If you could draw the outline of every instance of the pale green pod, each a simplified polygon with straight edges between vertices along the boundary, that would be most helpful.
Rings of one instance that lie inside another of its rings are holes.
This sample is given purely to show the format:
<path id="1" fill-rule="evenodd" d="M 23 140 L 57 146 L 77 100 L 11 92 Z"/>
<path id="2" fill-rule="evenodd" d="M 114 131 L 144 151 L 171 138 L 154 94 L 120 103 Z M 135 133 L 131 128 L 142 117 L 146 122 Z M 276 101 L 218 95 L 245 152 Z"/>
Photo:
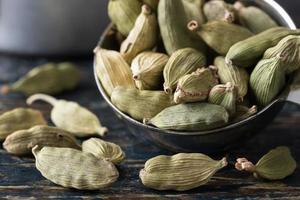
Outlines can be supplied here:
<path id="1" fill-rule="evenodd" d="M 226 158 L 224 158 L 221 160 L 215 160 L 203 154 L 199 153 L 181 153 L 171 156 L 160 155 L 146 161 L 144 168 L 140 171 L 139 176 L 143 184 L 147 187 L 158 190 L 167 190 L 184 191 L 199 187 L 206 184 L 216 172 L 228 165 Z"/>
<path id="2" fill-rule="evenodd" d="M 109 186 L 116 182 L 118 178 L 119 174 L 114 164 L 109 161 L 99 159 L 91 154 L 80 151 L 75 149 L 67 148 L 45 147 L 41 149 L 36 145 L 32 150 L 32 152 L 35 157 L 36 162 L 35 163 L 37 168 L 45 178 L 56 184 L 69 188 L 73 188 L 81 190 L 96 190 L 104 188 Z"/>
<path id="3" fill-rule="evenodd" d="M 176 87 L 178 80 L 183 76 L 189 74 L 206 65 L 206 57 L 200 52 L 194 49 L 190 48 L 185 48 L 176 51 L 172 54 L 166 65 L 164 69 L 163 76 L 164 74 L 164 89 L 166 93 L 171 94 L 172 94 Z"/>
<path id="4" fill-rule="evenodd" d="M 48 146 L 55 147 L 65 147 L 77 149 L 81 149 L 80 145 L 79 145 L 74 137 L 68 132 L 61 129 L 55 127 L 51 127 L 43 125 L 38 125 L 26 130 L 20 130 L 13 133 L 9 135 L 6 139 L 3 144 L 3 148 L 8 152 L 12 154 L 21 156 L 23 155 L 27 155 L 32 153 L 32 148 L 37 145 L 40 147 Z"/>
<path id="5" fill-rule="evenodd" d="M 150 119 L 160 112 L 164 109 L 174 104 L 173 101 L 172 96 L 167 95 L 164 91 L 153 91 L 133 89 L 133 88 L 118 87 L 114 89 L 111 98 L 111 100 L 114 105 L 123 112 L 126 113 L 135 119 L 141 121 L 144 119 Z"/>
<path id="6" fill-rule="evenodd" d="M 159 128 L 163 129 L 183 131 L 201 131 L 210 130 L 221 127 L 227 124 L 229 116 L 227 112 L 224 107 L 217 105 L 205 103 L 189 103 L 187 104 L 181 104 L 167 108 L 162 111 L 149 121 L 147 123 L 151 124 Z"/>
<path id="7" fill-rule="evenodd" d="M 43 116 L 43 115 L 40 111 L 32 109 L 26 108 L 15 108 L 15 109 L 5 112 L 4 113 L 0 115 L 0 138 L 1 142 L 3 140 L 9 135 L 16 131 L 21 130 L 28 129 L 34 126 L 39 125 L 46 125 L 47 123 Z"/>
<path id="8" fill-rule="evenodd" d="M 58 100 L 53 97 L 43 94 L 37 94 L 30 96 L 27 100 L 27 104 L 30 105 L 37 101 L 43 101 L 48 103 L 52 105 L 53 107 L 51 111 L 51 119 L 54 124 L 59 128 L 63 129 L 70 132 L 77 137 L 86 137 L 95 135 L 104 136 L 108 132 L 107 128 L 102 126 L 97 116 L 87 109 L 81 106 L 75 102 L 63 100 Z"/>
<path id="9" fill-rule="evenodd" d="M 204 4 L 204 0 L 182 0 L 185 12 L 187 17 L 187 21 L 195 20 L 200 24 L 204 24 L 206 21 L 204 14 L 202 9 Z"/>
<path id="10" fill-rule="evenodd" d="M 153 11 L 157 11 L 159 0 L 142 0 L 143 2 L 143 4 L 148 4 L 146 5 L 150 6 Z"/>
<path id="11" fill-rule="evenodd" d="M 210 0 L 204 4 L 203 10 L 206 17 L 208 21 L 213 21 L 220 20 L 225 21 L 231 23 L 235 21 L 236 17 L 236 13 L 234 8 L 232 4 L 227 3 L 223 0 Z"/>
<path id="12" fill-rule="evenodd" d="M 236 112 L 234 116 L 233 115 L 233 119 L 232 122 L 235 123 L 246 119 L 252 116 L 257 113 L 258 109 L 257 106 L 253 106 L 250 108 L 249 108 L 245 106 L 239 105 L 237 105 L 236 110 Z"/>
<path id="13" fill-rule="evenodd" d="M 118 164 L 123 161 L 125 157 L 125 153 L 124 153 L 119 145 L 109 142 L 107 142 L 98 138 L 90 138 L 82 143 L 82 151 L 86 153 L 89 153 L 93 154 L 96 158 L 107 160 L 115 164 Z"/>

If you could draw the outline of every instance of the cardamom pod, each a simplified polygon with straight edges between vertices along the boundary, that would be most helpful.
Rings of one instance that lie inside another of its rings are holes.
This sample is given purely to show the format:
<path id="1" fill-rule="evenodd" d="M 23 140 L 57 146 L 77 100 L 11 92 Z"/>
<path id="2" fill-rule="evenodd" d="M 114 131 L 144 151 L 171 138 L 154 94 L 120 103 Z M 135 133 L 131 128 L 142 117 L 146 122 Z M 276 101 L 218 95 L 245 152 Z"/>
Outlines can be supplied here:
<path id="1" fill-rule="evenodd" d="M 125 157 L 125 153 L 122 150 L 120 146 L 110 142 L 107 142 L 98 138 L 92 138 L 88 140 L 87 140 L 82 143 L 82 151 L 84 152 L 93 154 L 96 157 L 100 159 L 102 159 L 110 161 L 115 164 L 117 164 L 121 162 Z"/>
<path id="2" fill-rule="evenodd" d="M 150 6 L 153 11 L 157 11 L 159 0 L 142 0 L 143 2 L 143 4 L 148 4 L 146 5 Z"/>
<path id="3" fill-rule="evenodd" d="M 206 184 L 216 172 L 228 165 L 225 157 L 221 160 L 214 160 L 208 156 L 200 153 L 180 153 L 175 155 L 171 156 L 160 155 L 150 159 L 146 162 L 144 168 L 140 171 L 139 176 L 143 184 L 147 187 L 158 190 L 169 190 L 184 191 L 199 187 Z"/>
<path id="4" fill-rule="evenodd" d="M 289 148 L 284 146 L 280 146 L 270 151 L 259 160 L 256 165 L 254 165 L 249 161 L 245 158 L 241 158 L 237 159 L 237 163 L 235 165 L 238 170 L 242 171 L 244 170 L 253 173 L 255 177 L 260 178 L 262 178 L 270 180 L 280 180 L 286 178 L 286 177 L 291 175 L 295 170 L 297 166 L 297 164 L 295 160 L 292 156 Z"/>
<path id="5" fill-rule="evenodd" d="M 177 105 L 167 108 L 162 111 L 149 121 L 147 123 L 155 126 L 162 129 L 174 130 L 185 131 L 202 131 L 214 129 L 225 125 L 228 121 L 229 116 L 227 112 L 224 107 L 217 105 L 205 103 L 190 103 L 186 104 L 181 104 Z"/>
<path id="6" fill-rule="evenodd" d="M 60 63 L 58 64 L 50 63 L 35 67 L 31 70 L 24 76 L 14 83 L 10 85 L 6 85 L 1 88 L 1 92 L 5 94 L 11 92 L 19 92 L 24 94 L 28 96 L 29 95 L 36 93 L 57 94 L 63 91 L 67 90 L 71 90 L 75 88 L 78 84 L 80 80 L 80 72 L 74 64 L 65 62 L 67 63 Z"/>
<path id="7" fill-rule="evenodd" d="M 26 130 L 20 130 L 13 133 L 9 135 L 6 139 L 3 144 L 4 149 L 8 152 L 15 155 L 26 155 L 31 154 L 31 150 L 34 146 L 38 145 L 41 147 L 45 146 L 60 147 L 66 147 L 78 149 L 81 149 L 76 140 L 70 133 L 61 129 L 53 127 L 45 126 L 38 125 Z"/>
<path id="8" fill-rule="evenodd" d="M 30 105 L 39 100 L 46 102 L 52 105 L 53 109 L 51 111 L 51 119 L 54 124 L 59 128 L 63 129 L 70 132 L 74 135 L 78 137 L 83 137 L 92 136 L 96 134 L 102 136 L 104 136 L 108 129 L 102 126 L 97 116 L 87 109 L 81 106 L 75 102 L 63 100 L 58 100 L 53 97 L 43 94 L 36 94 L 31 96 L 27 100 L 27 104 Z"/>
<path id="9" fill-rule="evenodd" d="M 206 17 L 208 21 L 214 21 L 218 20 L 225 21 L 231 23 L 232 23 L 235 21 L 236 17 L 236 13 L 234 8 L 232 4 L 227 3 L 223 0 L 210 0 L 204 4 L 203 10 Z"/>
<path id="10" fill-rule="evenodd" d="M 149 119 L 153 117 L 167 107 L 173 105 L 172 97 L 166 94 L 162 91 L 151 91 L 134 89 L 132 88 L 118 87 L 114 89 L 111 98 L 111 100 L 114 105 L 123 112 L 129 114 L 133 118 L 140 121 L 144 119 Z"/>
<path id="11" fill-rule="evenodd" d="M 45 178 L 56 184 L 69 188 L 75 188 L 81 190 L 96 190 L 107 187 L 117 181 L 119 174 L 114 164 L 109 161 L 99 159 L 91 154 L 82 152 L 78 150 L 69 148 L 44 147 L 40 150 L 38 146 L 35 146 L 32 150 L 32 152 L 35 157 L 36 162 L 35 163 L 37 168 Z"/>
<path id="12" fill-rule="evenodd" d="M 182 1 L 186 15 L 187 19 L 187 21 L 195 20 L 200 24 L 204 24 L 206 21 L 204 14 L 202 10 L 204 4 L 204 0 L 182 0 Z"/>
<path id="13" fill-rule="evenodd" d="M 36 125 L 46 125 L 47 123 L 43 116 L 41 112 L 37 110 L 26 108 L 17 108 L 12 110 L 11 110 L 4 113 L 0 115 L 0 140 L 4 140 L 7 136 L 14 132 L 19 130 L 28 129 Z"/>
<path id="14" fill-rule="evenodd" d="M 282 27 L 276 27 L 267 30 L 249 38 L 239 42 L 233 45 L 230 49 L 226 56 L 226 60 L 227 64 L 234 65 L 245 68 L 254 66 L 268 48 L 275 46 L 280 40 L 289 35 L 300 35 L 300 30 L 292 30 L 288 28 Z"/>
<path id="15" fill-rule="evenodd" d="M 143 90 L 152 90 L 161 89 L 161 88 L 163 84 L 163 70 L 169 58 L 166 54 L 153 52 L 143 52 L 138 55 L 132 62 L 131 67 L 133 78 L 138 89 Z"/>
<path id="16" fill-rule="evenodd" d="M 188 27 L 190 31 L 195 32 L 197 33 L 199 37 L 203 39 L 205 43 L 215 51 L 221 55 L 226 55 L 229 50 L 231 46 L 238 42 L 246 39 L 252 36 L 253 34 L 247 29 L 241 26 L 229 23 L 222 21 L 212 21 L 202 25 L 199 25 L 198 21 L 193 20 L 188 23 Z"/>
<path id="17" fill-rule="evenodd" d="M 127 36 L 131 30 L 134 26 L 136 20 L 140 13 L 142 4 L 143 3 L 138 0 L 109 0 L 108 9 L 108 14 L 111 20 L 116 26 L 119 32 L 125 36 Z"/>
<path id="18" fill-rule="evenodd" d="M 283 66 L 281 62 L 281 58 L 277 57 L 273 57 L 273 58 L 261 60 L 257 65 L 251 74 L 250 79 L 250 86 L 257 101 L 259 105 L 264 106 L 268 105 L 280 92 L 284 87 L 285 85 L 286 79 L 284 70 Z"/>
<path id="19" fill-rule="evenodd" d="M 130 68 L 130 67 L 127 63 L 123 58 L 119 52 L 111 50 L 107 50 L 98 48 L 95 49 L 96 59 L 95 58 L 96 69 L 97 75 L 99 79 L 107 94 L 110 96 L 113 90 L 116 86 L 120 86 L 133 87 L 135 88 L 135 84 L 132 78 L 132 74 Z"/>
<path id="20" fill-rule="evenodd" d="M 256 34 L 260 33 L 271 28 L 276 27 L 278 26 L 276 22 L 265 12 L 259 8 L 254 6 L 250 6 L 246 7 L 245 6 L 242 2 L 238 1 L 236 2 L 235 2 L 234 6 L 237 11 L 239 19 L 239 21 L 242 25 L 246 27 L 251 31 Z"/>
<path id="21" fill-rule="evenodd" d="M 133 28 L 130 32 L 128 36 L 125 40 L 121 45 L 120 52 L 124 58 L 128 63 L 131 63 L 134 58 L 140 53 L 146 50 L 150 50 L 156 45 L 158 38 L 158 24 L 155 13 L 154 13 L 148 5 L 144 5 L 143 4 L 141 13 L 138 17 Z"/>
<path id="22" fill-rule="evenodd" d="M 192 48 L 183 48 L 185 49 L 180 49 L 176 51 L 172 54 L 165 67 L 163 72 L 164 78 L 164 89 L 166 93 L 171 94 L 172 94 L 176 87 L 178 80 L 183 76 L 187 74 L 189 74 L 197 70 L 198 68 L 203 67 L 206 65 L 206 57 L 200 52 Z"/>
<path id="23" fill-rule="evenodd" d="M 174 94 L 174 102 L 177 103 L 193 102 L 202 101 L 206 100 L 208 96 L 210 91 L 218 82 L 217 72 L 216 68 L 209 67 L 211 68 L 201 68 L 191 74 L 186 75 L 180 78 L 177 85 L 177 88 Z"/>
<path id="24" fill-rule="evenodd" d="M 241 101 L 247 95 L 248 91 L 249 74 L 248 73 L 245 69 L 237 67 L 233 65 L 230 65 L 226 64 L 225 58 L 221 56 L 215 58 L 214 63 L 218 70 L 218 75 L 222 84 L 227 84 L 225 83 L 229 82 L 233 83 L 236 87 L 238 91 L 238 97 Z"/>
<path id="25" fill-rule="evenodd" d="M 236 112 L 233 118 L 232 122 L 235 123 L 246 119 L 257 113 L 258 109 L 257 111 L 257 106 L 252 106 L 251 108 L 245 107 L 247 106 L 237 105 Z"/>
<path id="26" fill-rule="evenodd" d="M 224 84 L 217 85 L 214 87 L 212 89 L 209 94 L 208 102 L 214 104 L 220 105 L 224 107 L 228 112 L 231 116 L 235 114 L 236 110 L 237 94 L 237 90 L 235 86 L 230 82 L 229 81 L 226 85 Z"/>

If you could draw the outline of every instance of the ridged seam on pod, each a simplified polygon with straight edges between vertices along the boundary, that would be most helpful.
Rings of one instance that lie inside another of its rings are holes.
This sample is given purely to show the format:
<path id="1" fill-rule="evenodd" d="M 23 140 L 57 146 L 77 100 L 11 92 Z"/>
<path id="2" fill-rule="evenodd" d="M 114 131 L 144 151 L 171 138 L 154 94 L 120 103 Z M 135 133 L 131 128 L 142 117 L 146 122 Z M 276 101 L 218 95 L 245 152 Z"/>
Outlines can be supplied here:
<path id="1" fill-rule="evenodd" d="M 255 105 L 250 108 L 246 107 L 247 106 L 237 105 L 236 112 L 233 118 L 232 122 L 235 123 L 246 119 L 257 113 L 258 109 L 256 105 Z"/>
<path id="2" fill-rule="evenodd" d="M 215 173 L 227 165 L 226 157 L 221 160 L 215 160 L 203 154 L 199 153 L 180 153 L 172 156 L 166 156 L 162 155 L 149 159 L 145 164 L 144 169 L 141 170 L 139 176 L 143 184 L 147 187 L 152 188 L 158 190 L 169 190 L 184 191 L 199 187 L 207 183 Z"/>
<path id="3" fill-rule="evenodd" d="M 178 80 L 183 76 L 187 74 L 189 74 L 206 65 L 206 57 L 200 52 L 192 48 L 185 48 L 176 51 L 172 54 L 165 67 L 163 72 L 164 78 L 164 89 L 166 93 L 171 94 L 172 94 L 176 87 Z"/>
<path id="4" fill-rule="evenodd" d="M 206 17 L 208 21 L 222 20 L 227 22 L 232 23 L 235 21 L 236 17 L 236 13 L 234 8 L 233 5 L 229 4 L 222 0 L 210 0 L 204 4 L 203 10 Z"/>
<path id="5" fill-rule="evenodd" d="M 183 4 L 187 19 L 187 21 L 195 20 L 200 24 L 202 24 L 206 22 L 206 20 L 204 14 L 202 10 L 204 4 L 204 0 L 182 0 Z"/>
<path id="6" fill-rule="evenodd" d="M 86 153 L 90 153 L 94 155 L 96 157 L 100 159 L 102 159 L 110 161 L 115 164 L 117 164 L 121 162 L 125 157 L 125 153 L 122 150 L 120 146 L 110 142 L 107 142 L 98 138 L 90 138 L 82 143 L 82 151 Z"/>
<path id="7" fill-rule="evenodd" d="M 68 132 L 58 128 L 54 127 L 44 126 L 38 125 L 26 130 L 20 130 L 13 133 L 9 135 L 6 139 L 3 144 L 4 149 L 8 152 L 15 155 L 26 155 L 31 154 L 31 150 L 34 146 L 38 145 L 41 147 L 45 146 L 60 147 L 66 147 L 70 148 L 81 149 L 80 145 L 79 145 L 74 137 Z"/>
<path id="8" fill-rule="evenodd" d="M 96 65 L 96 69 L 97 75 L 103 87 L 108 95 L 110 96 L 114 88 L 117 86 L 135 87 L 135 84 L 132 78 L 132 74 L 130 68 L 130 67 L 127 63 L 123 58 L 119 52 L 111 50 L 102 49 L 97 47 L 94 51 L 96 55 L 95 63 Z"/>
<path id="9" fill-rule="evenodd" d="M 114 164 L 108 161 L 101 159 L 97 158 L 91 154 L 82 152 L 78 150 L 67 148 L 44 147 L 40 150 L 38 146 L 35 146 L 32 150 L 32 152 L 35 157 L 36 162 L 35 163 L 37 168 L 45 178 L 56 184 L 69 188 L 75 188 L 81 190 L 96 190 L 107 187 L 111 185 L 117 181 L 119 174 Z"/>
<path id="10" fill-rule="evenodd" d="M 158 24 L 155 13 L 154 13 L 148 5 L 144 5 L 143 4 L 141 13 L 137 19 L 133 28 L 130 32 L 128 36 L 125 40 L 121 45 L 120 52 L 124 58 L 128 63 L 131 63 L 134 58 L 135 57 L 140 53 L 146 50 L 150 50 L 156 45 L 158 36 Z"/>
<path id="11" fill-rule="evenodd" d="M 36 125 L 46 125 L 47 123 L 43 116 L 43 115 L 40 111 L 32 109 L 26 108 L 16 108 L 14 109 L 6 112 L 0 115 L 0 140 L 4 140 L 7 136 L 14 132 L 19 130 L 28 129 Z"/>
<path id="12" fill-rule="evenodd" d="M 177 85 L 177 88 L 174 94 L 174 103 L 193 102 L 202 101 L 206 100 L 212 87 L 219 83 L 218 82 L 217 69 L 212 66 L 208 68 L 201 68 L 191 74 L 186 75 L 180 78 Z"/>
<path id="13" fill-rule="evenodd" d="M 39 100 L 46 102 L 52 105 L 53 107 L 51 111 L 51 119 L 54 124 L 58 127 L 70 132 L 74 135 L 78 137 L 85 137 L 95 135 L 103 136 L 107 133 L 108 129 L 102 126 L 97 116 L 87 109 L 81 106 L 75 102 L 63 100 L 58 100 L 53 97 L 43 94 L 36 94 L 31 96 L 27 100 L 27 104 L 30 105 Z"/>

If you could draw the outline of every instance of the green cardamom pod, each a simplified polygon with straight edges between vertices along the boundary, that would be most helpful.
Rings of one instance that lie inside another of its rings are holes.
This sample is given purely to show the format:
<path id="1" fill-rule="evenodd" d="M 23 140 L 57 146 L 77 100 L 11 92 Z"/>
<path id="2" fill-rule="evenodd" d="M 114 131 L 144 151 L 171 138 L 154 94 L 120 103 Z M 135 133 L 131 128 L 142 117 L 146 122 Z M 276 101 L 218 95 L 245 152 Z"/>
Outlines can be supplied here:
<path id="1" fill-rule="evenodd" d="M 132 62 L 131 67 L 133 78 L 138 89 L 143 90 L 152 90 L 161 89 L 163 84 L 163 71 L 166 64 L 169 58 L 166 54 L 153 52 L 143 52 L 138 55 Z"/>
<path id="2" fill-rule="evenodd" d="M 9 135 L 16 131 L 21 130 L 28 129 L 34 126 L 39 125 L 46 125 L 47 123 L 43 116 L 41 112 L 37 110 L 26 108 L 18 108 L 11 110 L 4 113 L 0 115 L 0 140 L 3 140 Z"/>
<path id="3" fill-rule="evenodd" d="M 96 57 L 95 61 L 96 69 L 97 76 L 101 82 L 102 85 L 108 95 L 110 96 L 113 90 L 116 86 L 122 86 L 131 87 L 135 88 L 135 84 L 132 78 L 132 74 L 130 68 L 130 67 L 127 63 L 123 58 L 120 53 L 116 51 L 97 48 L 95 50 Z"/>
<path id="4" fill-rule="evenodd" d="M 139 15 L 141 10 L 142 4 L 143 3 L 138 0 L 109 0 L 108 9 L 108 14 L 111 20 L 116 26 L 119 32 L 125 36 L 127 36 L 131 30 L 134 26 L 136 20 Z"/>
<path id="5" fill-rule="evenodd" d="M 151 11 L 150 7 L 146 5 L 144 5 L 143 4 L 141 13 L 138 17 L 133 28 L 130 32 L 128 36 L 125 40 L 121 45 L 120 52 L 124 58 L 128 63 L 131 63 L 134 58 L 140 53 L 146 50 L 150 50 L 157 44 L 158 36 L 158 24 L 155 13 Z"/>
<path id="6" fill-rule="evenodd" d="M 117 164 L 124 160 L 125 156 L 125 154 L 122 150 L 120 146 L 110 142 L 107 142 L 98 138 L 92 138 L 87 140 L 82 143 L 82 151 L 86 153 L 90 153 L 94 155 L 96 157 L 100 159 L 102 159 L 110 161 L 115 164 Z"/>
<path id="7" fill-rule="evenodd" d="M 199 37 L 203 39 L 205 43 L 215 51 L 221 55 L 226 55 L 229 50 L 231 46 L 238 42 L 246 39 L 252 36 L 253 34 L 247 29 L 241 26 L 229 23 L 222 21 L 212 21 L 202 25 L 199 25 L 198 21 L 193 20 L 188 23 L 188 27 L 190 31 L 195 32 L 197 33 Z"/>
<path id="8" fill-rule="evenodd" d="M 32 152 L 35 157 L 36 162 L 35 163 L 37 168 L 45 178 L 56 184 L 69 188 L 73 188 L 81 190 L 96 190 L 107 187 L 111 185 L 118 180 L 119 173 L 114 164 L 109 161 L 99 159 L 91 154 L 82 152 L 78 150 L 69 148 L 44 147 L 40 150 L 38 146 L 35 146 L 32 150 Z"/>
<path id="9" fill-rule="evenodd" d="M 159 0 L 142 0 L 144 5 L 145 4 L 146 4 L 151 7 L 152 10 L 157 11 Z"/>
<path id="10" fill-rule="evenodd" d="M 219 77 L 222 84 L 227 84 L 225 83 L 230 82 L 234 84 L 238 90 L 238 98 L 242 101 L 247 94 L 248 92 L 249 75 L 247 71 L 245 69 L 237 67 L 233 65 L 230 65 L 226 64 L 225 58 L 221 56 L 215 58 L 214 63 L 214 64 L 217 68 Z"/>
<path id="11" fill-rule="evenodd" d="M 5 94 L 11 92 L 19 92 L 24 94 L 28 96 L 29 95 L 36 93 L 57 94 L 63 91 L 67 90 L 71 90 L 75 88 L 78 84 L 80 80 L 80 72 L 74 64 L 65 62 L 67 63 L 58 63 L 60 64 L 49 63 L 44 65 L 38 66 L 29 71 L 26 75 L 21 78 L 16 82 L 10 85 L 3 86 L 0 91 Z"/>
<path id="12" fill-rule="evenodd" d="M 245 7 L 242 2 L 238 1 L 236 2 L 235 2 L 234 6 L 237 11 L 239 19 L 239 21 L 242 25 L 246 27 L 251 31 L 256 34 L 260 33 L 271 28 L 276 27 L 278 26 L 276 22 L 265 12 L 261 9 L 257 7 L 253 6 Z"/>
<path id="13" fill-rule="evenodd" d="M 209 182 L 213 175 L 218 171 L 228 165 L 226 158 L 224 158 L 221 160 L 214 160 L 208 156 L 200 153 L 181 153 L 171 156 L 160 155 L 146 161 L 144 168 L 140 171 L 139 176 L 143 184 L 147 187 L 158 190 L 167 190 L 184 191 L 192 189 L 204 185 Z"/>
<path id="14" fill-rule="evenodd" d="M 204 0 L 182 0 L 183 4 L 187 19 L 187 21 L 195 20 L 200 24 L 204 24 L 206 21 L 204 14 L 202 10 L 204 4 Z"/>
<path id="15" fill-rule="evenodd" d="M 187 74 L 189 74 L 197 70 L 198 68 L 203 67 L 206 65 L 206 57 L 200 52 L 192 48 L 185 48 L 176 51 L 172 54 L 165 67 L 163 72 L 164 78 L 164 89 L 166 93 L 171 94 L 172 94 L 176 87 L 178 80 L 183 76 Z"/>
<path id="16" fill-rule="evenodd" d="M 27 100 L 27 104 L 30 105 L 39 100 L 46 102 L 52 105 L 54 107 L 51 111 L 51 119 L 54 124 L 59 128 L 63 129 L 70 132 L 74 135 L 78 137 L 85 137 L 92 136 L 96 134 L 102 136 L 108 131 L 106 127 L 102 127 L 102 126 L 97 116 L 87 109 L 81 106 L 75 102 L 63 100 L 58 100 L 53 97 L 43 94 L 37 94 L 30 96 Z"/>
<path id="17" fill-rule="evenodd" d="M 220 20 L 225 21 L 231 23 L 235 21 L 236 17 L 236 13 L 234 8 L 232 4 L 227 3 L 223 0 L 210 0 L 204 4 L 203 10 L 206 17 L 208 21 L 213 21 Z"/>
<path id="18" fill-rule="evenodd" d="M 114 105 L 123 112 L 129 114 L 133 118 L 140 121 L 144 119 L 150 119 L 167 107 L 168 107 L 174 104 L 171 96 L 167 95 L 164 91 L 156 91 L 140 90 L 132 88 L 118 87 L 114 89 L 111 98 L 111 100 Z"/>
<path id="19" fill-rule="evenodd" d="M 31 149 L 38 144 L 41 147 L 45 146 L 60 147 L 66 147 L 70 148 L 81 149 L 76 140 L 70 133 L 61 129 L 55 127 L 51 127 L 43 125 L 38 125 L 26 130 L 20 130 L 13 133 L 9 135 L 6 139 L 3 144 L 4 149 L 8 152 L 12 154 L 21 156 L 23 155 L 27 155 L 32 153 Z"/>
<path id="20" fill-rule="evenodd" d="M 186 104 L 181 104 L 166 108 L 149 121 L 147 123 L 155 126 L 162 129 L 174 130 L 185 131 L 202 131 L 209 130 L 224 126 L 228 121 L 229 116 L 227 112 L 224 107 L 217 105 L 205 103 L 190 103 Z"/>
<path id="21" fill-rule="evenodd" d="M 233 118 L 232 122 L 235 123 L 246 119 L 257 113 L 258 109 L 257 111 L 257 106 L 252 106 L 251 108 L 245 107 L 247 106 L 237 105 L 236 112 Z"/>
<path id="22" fill-rule="evenodd" d="M 254 66 L 263 55 L 266 50 L 276 45 L 280 40 L 289 35 L 300 35 L 300 30 L 292 30 L 288 28 L 282 27 L 276 27 L 267 30 L 240 42 L 237 43 L 232 46 L 226 56 L 226 60 L 227 64 L 234 65 L 245 68 Z"/>
<path id="23" fill-rule="evenodd" d="M 218 82 L 217 70 L 215 68 L 209 67 L 211 68 L 201 68 L 191 74 L 186 75 L 180 78 L 177 85 L 177 88 L 174 94 L 174 102 L 177 103 L 193 102 L 202 101 L 206 100 L 208 96 L 210 91 Z"/>

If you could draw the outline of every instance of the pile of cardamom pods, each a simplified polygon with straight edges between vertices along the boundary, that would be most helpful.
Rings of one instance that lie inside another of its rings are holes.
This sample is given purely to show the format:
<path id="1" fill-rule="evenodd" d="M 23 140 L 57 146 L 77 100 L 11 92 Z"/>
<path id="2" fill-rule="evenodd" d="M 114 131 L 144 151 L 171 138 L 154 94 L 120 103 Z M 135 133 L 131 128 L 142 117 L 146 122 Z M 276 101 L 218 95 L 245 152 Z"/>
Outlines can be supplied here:
<path id="1" fill-rule="evenodd" d="M 300 30 L 293 30 L 280 26 L 266 13 L 258 7 L 245 5 L 238 1 L 232 4 L 219 0 L 109 0 L 108 13 L 114 25 L 115 37 L 120 46 L 119 51 L 107 49 L 97 46 L 95 50 L 95 61 L 98 77 L 107 94 L 116 107 L 136 120 L 164 129 L 183 131 L 200 131 L 213 129 L 243 120 L 253 115 L 260 109 L 272 102 L 284 90 L 288 77 L 300 67 Z"/>

